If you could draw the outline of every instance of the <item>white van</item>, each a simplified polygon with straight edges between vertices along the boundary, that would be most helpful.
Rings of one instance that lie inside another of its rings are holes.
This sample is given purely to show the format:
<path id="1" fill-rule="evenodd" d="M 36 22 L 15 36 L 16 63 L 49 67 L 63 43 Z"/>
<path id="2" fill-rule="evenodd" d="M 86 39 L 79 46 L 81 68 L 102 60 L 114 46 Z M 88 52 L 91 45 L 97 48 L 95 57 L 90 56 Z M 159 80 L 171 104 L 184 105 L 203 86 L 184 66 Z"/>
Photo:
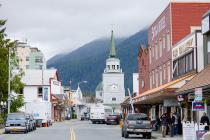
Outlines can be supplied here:
<path id="1" fill-rule="evenodd" d="M 102 104 L 95 104 L 91 106 L 90 109 L 90 120 L 91 120 L 93 124 L 97 122 L 102 123 L 106 123 L 106 117 L 110 114 L 112 113 L 112 108 L 107 106 L 105 106 Z"/>

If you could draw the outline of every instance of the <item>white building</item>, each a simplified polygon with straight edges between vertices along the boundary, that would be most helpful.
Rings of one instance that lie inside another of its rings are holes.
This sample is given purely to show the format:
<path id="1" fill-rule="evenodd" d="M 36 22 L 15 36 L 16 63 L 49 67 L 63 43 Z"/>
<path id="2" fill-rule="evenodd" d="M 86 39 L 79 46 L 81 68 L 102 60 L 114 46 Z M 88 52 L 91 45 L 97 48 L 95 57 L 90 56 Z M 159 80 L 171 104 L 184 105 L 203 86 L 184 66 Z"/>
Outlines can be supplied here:
<path id="1" fill-rule="evenodd" d="M 115 112 L 119 112 L 120 110 L 120 103 L 122 103 L 125 98 L 124 79 L 124 74 L 120 66 L 120 61 L 116 56 L 115 44 L 114 39 L 113 32 L 112 30 L 111 41 L 111 47 L 109 57 L 106 61 L 106 67 L 103 74 L 102 78 L 102 82 L 100 88 L 99 87 L 97 92 L 96 90 L 97 95 L 96 96 L 103 99 L 103 104 L 109 106 L 113 107 L 113 109 Z"/>
<path id="2" fill-rule="evenodd" d="M 133 73 L 133 93 L 136 93 L 134 94 L 139 95 L 139 73 Z"/>

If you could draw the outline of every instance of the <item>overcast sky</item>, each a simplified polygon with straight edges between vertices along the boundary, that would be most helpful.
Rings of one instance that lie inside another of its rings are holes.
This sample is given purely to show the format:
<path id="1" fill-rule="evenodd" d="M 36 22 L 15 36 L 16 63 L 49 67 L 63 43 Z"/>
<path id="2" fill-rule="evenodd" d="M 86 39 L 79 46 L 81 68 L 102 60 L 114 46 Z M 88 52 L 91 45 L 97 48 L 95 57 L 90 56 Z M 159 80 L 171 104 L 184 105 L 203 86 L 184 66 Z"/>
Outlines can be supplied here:
<path id="1" fill-rule="evenodd" d="M 47 59 L 57 54 L 71 51 L 95 39 L 105 37 L 110 37 L 110 31 L 113 27 L 116 36 L 119 37 L 131 35 L 140 30 L 150 25 L 158 15 L 162 12 L 169 2 L 169 0 L 4 0 L 0 0 L 1 5 L 0 10 L 0 18 L 8 19 L 7 25 L 7 33 L 11 39 L 27 40 L 30 45 L 38 47 L 45 55 Z M 114 24 L 112 28 L 111 24 Z"/>

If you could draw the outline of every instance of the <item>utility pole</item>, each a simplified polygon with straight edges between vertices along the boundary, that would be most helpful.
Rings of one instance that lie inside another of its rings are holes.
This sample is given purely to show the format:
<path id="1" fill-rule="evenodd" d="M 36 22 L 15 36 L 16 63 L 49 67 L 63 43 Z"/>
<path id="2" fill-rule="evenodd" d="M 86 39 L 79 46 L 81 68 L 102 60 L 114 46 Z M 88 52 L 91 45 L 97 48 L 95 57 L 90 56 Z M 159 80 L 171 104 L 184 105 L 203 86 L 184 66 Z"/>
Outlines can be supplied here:
<path id="1" fill-rule="evenodd" d="M 10 58 L 10 49 L 8 46 L 8 115 L 10 113 L 11 99 L 10 95 L 11 97 L 10 93 L 10 89 L 11 91 L 10 86 L 11 73 L 11 69 Z"/>

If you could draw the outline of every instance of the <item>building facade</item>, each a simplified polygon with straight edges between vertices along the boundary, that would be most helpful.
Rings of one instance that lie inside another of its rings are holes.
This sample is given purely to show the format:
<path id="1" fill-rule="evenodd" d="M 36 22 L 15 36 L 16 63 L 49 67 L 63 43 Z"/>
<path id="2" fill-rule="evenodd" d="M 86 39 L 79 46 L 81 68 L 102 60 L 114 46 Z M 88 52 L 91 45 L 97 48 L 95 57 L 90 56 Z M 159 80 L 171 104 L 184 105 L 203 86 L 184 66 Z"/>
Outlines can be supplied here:
<path id="1" fill-rule="evenodd" d="M 172 50 L 175 45 L 181 40 L 185 37 L 190 34 L 197 29 L 200 29 L 202 16 L 210 7 L 210 2 L 180 2 L 172 1 L 160 15 L 153 23 L 149 28 L 148 35 L 148 41 L 149 63 L 149 89 L 140 94 L 136 97 L 134 97 L 134 102 L 137 106 L 141 105 L 149 110 L 143 110 L 150 115 L 151 120 L 155 119 L 165 112 L 170 113 L 176 111 L 181 113 L 177 100 L 176 93 L 175 95 L 176 90 L 183 86 L 192 78 L 195 73 L 187 73 L 191 71 L 185 67 L 186 63 L 184 65 L 182 60 L 175 60 L 173 67 L 172 56 Z M 193 61 L 196 66 L 197 71 L 202 68 L 202 64 L 198 66 L 197 65 L 198 58 L 196 61 L 195 56 L 195 52 L 200 54 L 202 47 L 196 48 L 198 49 L 191 48 L 191 49 L 188 48 L 189 52 L 193 50 L 193 54 L 191 54 L 186 58 L 182 58 L 186 61 L 186 59 L 191 63 Z M 177 62 L 179 63 L 179 71 L 177 74 L 177 69 L 175 69 Z M 202 36 L 196 34 L 198 38 Z M 193 60 L 190 58 L 194 56 Z M 198 40 L 202 40 L 201 38 Z M 141 87 L 141 83 L 139 86 Z"/>
<path id="2" fill-rule="evenodd" d="M 104 72 L 102 76 L 102 80 L 101 87 L 96 88 L 97 90 L 97 94 L 101 94 L 99 98 L 102 98 L 102 101 L 104 105 L 110 106 L 112 107 L 114 112 L 121 112 L 120 105 L 124 100 L 125 98 L 124 79 L 124 74 L 120 66 L 120 59 L 117 58 L 116 53 L 114 37 L 113 30 L 111 33 L 111 47 L 109 57 L 106 61 L 106 66 L 104 70 Z M 100 84 L 99 85 L 100 87 Z"/>
<path id="3" fill-rule="evenodd" d="M 19 62 L 19 69 L 24 72 L 29 69 L 46 69 L 46 61 L 43 53 L 37 48 L 32 47 L 26 43 L 21 42 L 17 42 L 16 48 L 16 52 Z"/>

